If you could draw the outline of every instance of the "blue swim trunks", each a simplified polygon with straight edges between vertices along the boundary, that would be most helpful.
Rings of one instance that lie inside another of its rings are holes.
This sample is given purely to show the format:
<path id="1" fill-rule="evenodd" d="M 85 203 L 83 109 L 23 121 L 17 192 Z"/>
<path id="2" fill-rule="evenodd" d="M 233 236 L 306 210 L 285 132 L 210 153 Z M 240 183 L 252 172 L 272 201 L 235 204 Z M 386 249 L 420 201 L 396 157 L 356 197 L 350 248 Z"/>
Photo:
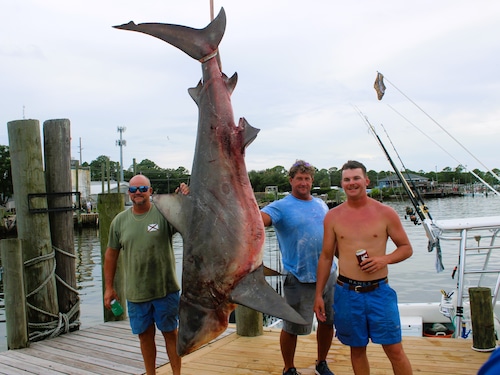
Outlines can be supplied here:
<path id="1" fill-rule="evenodd" d="M 163 332 L 170 332 L 174 330 L 178 327 L 178 320 L 180 293 L 179 292 L 175 292 L 169 294 L 165 297 L 146 302 L 138 303 L 127 301 L 127 305 L 130 324 L 133 334 L 140 334 L 146 331 L 148 327 L 155 323 L 159 330 Z"/>
<path id="2" fill-rule="evenodd" d="M 348 284 L 341 285 L 335 284 L 334 303 L 334 322 L 338 338 L 343 344 L 354 347 L 363 347 L 367 345 L 370 337 L 373 343 L 388 345 L 402 342 L 401 326 L 396 293 L 385 281 L 379 282 L 379 287 L 371 291 L 361 293 L 348 289 Z"/>

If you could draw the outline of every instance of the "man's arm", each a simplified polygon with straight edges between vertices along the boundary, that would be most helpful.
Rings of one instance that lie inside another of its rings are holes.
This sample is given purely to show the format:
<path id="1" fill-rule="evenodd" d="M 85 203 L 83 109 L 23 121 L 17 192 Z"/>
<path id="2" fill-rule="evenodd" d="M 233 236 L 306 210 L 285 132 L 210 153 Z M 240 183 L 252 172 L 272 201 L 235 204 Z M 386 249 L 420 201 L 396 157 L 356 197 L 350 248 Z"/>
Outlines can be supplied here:
<path id="1" fill-rule="evenodd" d="M 272 221 L 271 216 L 266 213 L 262 211 L 260 211 L 261 213 L 262 220 L 265 226 L 267 227 L 272 225 Z"/>
<path id="2" fill-rule="evenodd" d="M 389 222 L 388 227 L 388 234 L 391 239 L 396 246 L 396 248 L 391 254 L 387 254 L 388 260 L 388 264 L 392 264 L 400 262 L 412 256 L 413 250 L 411 244 L 402 224 L 398 214 L 392 209 L 390 209 L 390 214 L 388 214 L 388 218 Z"/>
<path id="3" fill-rule="evenodd" d="M 396 249 L 390 253 L 385 254 L 381 256 L 371 257 L 362 262 L 361 268 L 364 272 L 374 273 L 382 269 L 388 265 L 398 263 L 408 258 L 413 254 L 413 250 L 411 244 L 402 224 L 398 214 L 391 208 L 387 206 L 383 214 L 385 215 L 387 222 L 387 233 L 388 235 L 396 246 Z"/>
<path id="4" fill-rule="evenodd" d="M 333 222 L 332 213 L 330 212 L 325 216 L 324 223 L 324 230 L 322 251 L 319 258 L 317 271 L 314 310 L 319 321 L 325 321 L 326 317 L 323 296 L 323 291 L 329 277 L 335 253 L 336 241 L 335 233 L 333 229 Z"/>

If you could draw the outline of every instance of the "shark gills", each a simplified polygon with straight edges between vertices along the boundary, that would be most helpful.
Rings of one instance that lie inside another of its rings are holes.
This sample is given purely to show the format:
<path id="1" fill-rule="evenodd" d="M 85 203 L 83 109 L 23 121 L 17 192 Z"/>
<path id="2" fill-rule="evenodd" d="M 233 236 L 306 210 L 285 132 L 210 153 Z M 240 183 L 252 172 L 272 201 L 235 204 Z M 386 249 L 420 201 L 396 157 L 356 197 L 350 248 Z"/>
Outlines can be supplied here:
<path id="1" fill-rule="evenodd" d="M 230 97 L 237 83 L 237 73 L 229 78 L 221 71 L 216 58 L 218 46 L 225 32 L 226 18 L 223 7 L 218 15 L 205 29 L 196 29 L 179 25 L 152 23 L 137 24 L 130 22 L 115 28 L 144 33 L 158 38 L 180 49 L 202 63 L 202 79 L 196 87 L 188 90 L 199 109 L 198 129 L 190 185 L 189 195 L 176 194 L 154 195 L 153 202 L 169 222 L 179 231 L 183 238 L 183 266 L 177 351 L 181 355 L 187 354 L 220 335 L 227 327 L 230 314 L 238 304 L 278 317 L 301 324 L 306 324 L 302 317 L 284 301 L 265 280 L 263 262 L 265 232 L 260 213 L 248 176 L 244 159 L 245 149 L 256 137 L 259 130 L 249 125 L 243 117 L 235 124 Z"/>

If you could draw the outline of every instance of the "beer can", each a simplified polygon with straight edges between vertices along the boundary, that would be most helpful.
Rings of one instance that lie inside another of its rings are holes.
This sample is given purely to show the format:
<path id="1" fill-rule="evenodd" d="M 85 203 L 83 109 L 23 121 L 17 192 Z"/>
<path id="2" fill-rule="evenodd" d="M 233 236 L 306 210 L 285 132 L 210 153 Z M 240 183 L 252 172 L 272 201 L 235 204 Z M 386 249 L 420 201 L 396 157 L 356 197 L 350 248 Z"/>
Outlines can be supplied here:
<path id="1" fill-rule="evenodd" d="M 356 256 L 358 260 L 358 263 L 361 264 L 361 262 L 369 257 L 367 251 L 365 249 L 361 249 L 356 251 Z"/>

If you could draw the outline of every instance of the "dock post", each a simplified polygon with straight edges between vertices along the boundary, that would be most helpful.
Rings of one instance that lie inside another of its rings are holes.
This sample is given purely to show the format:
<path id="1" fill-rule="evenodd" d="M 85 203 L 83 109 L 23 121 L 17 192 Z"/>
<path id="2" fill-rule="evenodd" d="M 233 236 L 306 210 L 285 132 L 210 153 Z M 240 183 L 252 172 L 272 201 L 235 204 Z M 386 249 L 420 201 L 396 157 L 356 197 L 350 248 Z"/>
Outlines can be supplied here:
<path id="1" fill-rule="evenodd" d="M 47 211 L 46 187 L 42 156 L 41 138 L 39 120 L 20 120 L 8 122 L 9 149 L 11 158 L 12 177 L 16 209 L 16 222 L 19 239 L 23 240 L 22 248 L 25 271 L 25 280 L 28 317 L 29 336 L 31 341 L 40 340 L 52 334 L 59 324 L 59 312 L 54 271 L 55 267 L 54 251 L 51 244 L 49 219 Z"/>
<path id="2" fill-rule="evenodd" d="M 241 336 L 252 337 L 259 336 L 263 334 L 263 315 L 262 313 L 241 305 L 238 305 L 236 308 L 235 314 L 237 334 Z"/>
<path id="3" fill-rule="evenodd" d="M 19 349 L 29 347 L 27 318 L 26 307 L 26 299 L 24 285 L 24 277 L 22 247 L 22 241 L 18 239 L 4 239 L 0 241 L 0 249 L 4 270 L 4 285 L 7 340 L 8 349 Z"/>
<path id="4" fill-rule="evenodd" d="M 491 289 L 486 287 L 474 287 L 469 288 L 470 306 L 472 324 L 473 344 L 472 349 L 484 352 L 493 351 L 496 347 L 493 309 L 492 304 Z"/>
<path id="5" fill-rule="evenodd" d="M 124 195 L 120 193 L 110 193 L 108 194 L 98 194 L 99 233 L 100 234 L 101 254 L 102 286 L 103 296 L 105 291 L 104 268 L 104 258 L 109 236 L 110 225 L 114 217 L 119 213 L 124 210 Z M 127 315 L 126 307 L 125 288 L 125 279 L 123 261 L 123 256 L 119 256 L 118 263 L 114 281 L 114 286 L 123 309 L 124 313 L 118 317 L 114 316 L 112 312 L 104 307 L 104 302 L 103 300 L 104 321 L 114 321 L 125 320 Z"/>
<path id="6" fill-rule="evenodd" d="M 55 272 L 58 277 L 56 281 L 59 312 L 67 316 L 64 332 L 73 331 L 79 329 L 79 297 L 76 280 L 76 259 L 74 245 L 74 229 L 71 172 L 71 148 L 70 121 L 66 119 L 46 120 L 43 125 L 46 187 L 47 187 L 50 229 L 52 244 L 55 250 L 56 268 Z"/>

